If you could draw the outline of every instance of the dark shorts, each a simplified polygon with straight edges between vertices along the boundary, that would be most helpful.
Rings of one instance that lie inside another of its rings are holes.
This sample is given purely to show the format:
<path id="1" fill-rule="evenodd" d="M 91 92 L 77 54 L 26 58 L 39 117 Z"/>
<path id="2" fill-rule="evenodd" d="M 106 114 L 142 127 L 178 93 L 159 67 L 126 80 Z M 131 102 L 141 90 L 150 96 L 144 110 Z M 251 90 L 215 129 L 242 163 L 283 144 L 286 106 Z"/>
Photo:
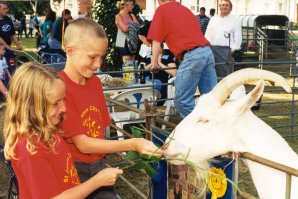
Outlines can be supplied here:
<path id="1" fill-rule="evenodd" d="M 129 51 L 126 40 L 125 42 L 125 46 L 123 47 L 116 47 L 118 52 L 120 56 L 130 56 L 135 55 Z"/>
<path id="2" fill-rule="evenodd" d="M 75 162 L 75 166 L 77 170 L 81 182 L 85 182 L 97 173 L 103 169 L 106 168 L 104 160 L 99 160 L 94 163 L 90 164 L 79 162 Z M 98 189 L 88 196 L 87 199 L 119 199 L 116 192 L 115 191 L 113 186 L 108 186 L 110 187 L 102 187 Z"/>

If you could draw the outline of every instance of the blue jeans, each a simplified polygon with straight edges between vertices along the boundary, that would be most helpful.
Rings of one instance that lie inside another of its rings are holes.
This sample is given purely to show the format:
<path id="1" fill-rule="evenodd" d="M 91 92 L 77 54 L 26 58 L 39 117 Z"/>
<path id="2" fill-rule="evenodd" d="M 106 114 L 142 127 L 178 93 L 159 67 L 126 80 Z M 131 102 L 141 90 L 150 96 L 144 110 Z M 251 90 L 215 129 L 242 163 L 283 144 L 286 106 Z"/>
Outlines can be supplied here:
<path id="1" fill-rule="evenodd" d="M 195 103 L 194 95 L 197 87 L 198 87 L 201 94 L 208 93 L 215 86 L 217 82 L 217 78 L 215 68 L 215 63 L 213 55 L 211 50 L 209 46 L 204 47 L 200 47 L 186 53 L 183 60 L 180 65 L 176 75 L 175 86 L 176 90 L 175 91 L 175 106 L 182 118 L 186 117 L 194 109 Z"/>
<path id="2" fill-rule="evenodd" d="M 100 171 L 107 167 L 105 165 L 105 160 L 103 159 L 104 160 L 99 160 L 93 163 L 88 164 L 88 163 L 79 162 L 75 162 L 75 166 L 76 168 L 81 182 L 85 182 L 86 181 L 95 175 Z M 101 187 L 96 190 L 87 197 L 86 199 L 118 199 L 117 193 L 115 191 L 113 186 L 107 186 L 105 187 Z"/>

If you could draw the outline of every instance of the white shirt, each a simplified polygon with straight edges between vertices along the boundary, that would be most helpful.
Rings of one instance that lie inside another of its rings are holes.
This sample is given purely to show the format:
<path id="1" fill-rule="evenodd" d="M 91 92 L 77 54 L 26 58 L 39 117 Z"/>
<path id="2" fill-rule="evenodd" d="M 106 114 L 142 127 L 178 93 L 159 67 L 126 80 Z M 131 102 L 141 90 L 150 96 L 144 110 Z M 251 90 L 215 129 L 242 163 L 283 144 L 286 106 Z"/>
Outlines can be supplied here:
<path id="1" fill-rule="evenodd" d="M 139 51 L 139 55 L 143 58 L 151 58 L 152 52 L 151 47 L 146 46 L 148 45 L 142 44 Z"/>
<path id="2" fill-rule="evenodd" d="M 210 42 L 211 45 L 222 46 L 230 46 L 232 52 L 241 48 L 242 37 L 241 24 L 238 16 L 229 15 L 223 17 L 219 16 L 215 16 L 210 19 L 205 35 L 206 39 Z M 230 38 L 229 40 L 229 36 L 230 34 Z"/>

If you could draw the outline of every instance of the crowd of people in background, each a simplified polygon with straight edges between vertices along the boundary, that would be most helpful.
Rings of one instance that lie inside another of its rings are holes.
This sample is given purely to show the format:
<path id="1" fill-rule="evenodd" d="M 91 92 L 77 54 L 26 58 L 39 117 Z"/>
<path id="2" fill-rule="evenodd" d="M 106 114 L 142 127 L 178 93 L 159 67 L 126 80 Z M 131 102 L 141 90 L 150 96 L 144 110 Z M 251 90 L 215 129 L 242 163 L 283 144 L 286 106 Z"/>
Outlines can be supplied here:
<path id="1" fill-rule="evenodd" d="M 88 14 L 80 13 L 84 17 L 73 20 L 70 10 L 65 9 L 58 18 L 53 11 L 48 10 L 43 21 L 36 15 L 29 18 L 28 29 L 25 15 L 21 17 L 17 33 L 13 22 L 8 16 L 8 5 L 0 2 L 0 92 L 8 99 L 4 129 L 6 142 L 4 150 L 6 158 L 11 160 L 18 179 L 21 198 L 58 198 L 71 197 L 106 198 L 115 199 L 119 197 L 112 187 L 122 170 L 116 169 L 106 169 L 104 154 L 126 151 L 135 151 L 146 154 L 155 155 L 162 155 L 163 151 L 158 149 L 153 143 L 147 140 L 136 138 L 118 141 L 105 139 L 104 134 L 111 121 L 103 94 L 103 89 L 100 81 L 95 74 L 100 68 L 109 45 L 107 36 L 102 26 L 87 18 Z M 159 81 L 161 96 L 164 101 L 167 97 L 167 90 L 165 85 L 171 77 L 175 77 L 175 106 L 182 119 L 191 113 L 195 106 L 194 95 L 198 87 L 201 94 L 207 93 L 213 89 L 217 82 L 217 77 L 223 77 L 234 71 L 233 65 L 215 66 L 216 61 L 231 62 L 233 53 L 241 48 L 241 28 L 235 17 L 231 15 L 232 5 L 231 0 L 221 0 L 219 4 L 219 15 L 215 16 L 215 9 L 210 9 L 210 17 L 206 16 L 206 9 L 201 7 L 199 16 L 195 16 L 188 8 L 173 0 L 158 0 L 159 6 L 156 10 L 151 22 L 142 20 L 133 0 L 122 0 L 119 5 L 119 11 L 115 18 L 115 24 L 117 28 L 116 49 L 122 58 L 123 66 L 129 64 L 144 63 L 151 73 L 147 72 L 148 78 L 154 78 Z M 64 49 L 67 56 L 64 70 L 57 74 L 44 66 L 36 64 L 25 64 L 17 70 L 16 75 L 12 78 L 11 89 L 7 92 L 7 80 L 14 71 L 9 71 L 9 67 L 6 54 L 14 43 L 20 50 L 22 46 L 17 37 L 31 37 L 35 34 L 37 38 L 37 48 Z M 47 178 L 47 186 L 40 182 Z M 31 187 L 26 188 L 29 183 Z"/>
<path id="2" fill-rule="evenodd" d="M 153 73 L 146 72 L 146 78 L 155 78 L 163 99 L 167 98 L 166 87 L 162 84 L 166 84 L 171 77 L 176 76 L 175 84 L 176 88 L 176 106 L 183 117 L 190 113 L 194 105 L 192 97 L 198 85 L 201 94 L 209 91 L 216 83 L 217 76 L 222 78 L 231 73 L 235 69 L 232 65 L 226 63 L 231 63 L 235 52 L 239 51 L 241 44 L 241 28 L 237 18 L 230 14 L 232 7 L 231 1 L 227 0 L 223 0 L 219 2 L 219 15 L 215 15 L 215 9 L 210 9 L 208 17 L 206 14 L 206 9 L 201 7 L 198 15 L 192 14 L 190 10 L 175 1 L 169 0 L 159 0 L 160 5 L 157 9 L 152 21 L 148 21 L 141 17 L 141 11 L 133 0 L 121 0 L 118 5 L 119 11 L 115 18 L 115 24 L 117 28 L 117 34 L 115 44 L 118 55 L 122 57 L 122 67 L 129 65 L 137 66 L 143 62 Z M 62 40 L 65 29 L 73 19 L 70 10 L 66 9 L 57 17 L 55 12 L 49 9 L 45 13 L 44 21 L 38 15 L 31 15 L 28 21 L 24 12 L 22 13 L 17 22 L 5 17 L 0 22 L 4 23 L 9 22 L 11 30 L 1 34 L 5 42 L 9 47 L 13 41 L 20 48 L 20 43 L 18 38 L 25 37 L 36 37 L 36 47 L 43 50 L 59 50 L 64 57 L 65 53 L 62 49 Z M 192 83 L 184 81 L 185 77 L 181 77 L 182 71 L 184 76 L 188 70 L 194 75 L 190 65 L 198 69 L 198 65 L 203 66 L 209 66 L 210 71 L 203 67 L 202 69 L 197 71 L 196 80 Z M 198 57 L 193 61 L 195 56 L 202 56 L 204 52 L 199 52 L 186 56 L 196 49 L 208 52 L 203 58 Z M 7 4 L 1 4 L 3 16 L 7 15 L 8 9 Z M 216 63 L 225 62 L 225 65 L 215 65 L 216 73 L 213 72 L 214 58 Z M 176 11 L 182 15 L 177 17 L 177 13 L 167 11 L 168 9 Z M 174 68 L 178 66 L 179 70 L 168 70 L 167 67 Z M 192 31 L 184 31 L 184 27 L 188 28 Z M 185 90 L 192 91 L 186 94 Z M 189 56 L 190 60 L 185 59 Z M 187 64 L 186 68 L 182 67 Z M 182 94 L 179 90 L 183 90 Z"/>

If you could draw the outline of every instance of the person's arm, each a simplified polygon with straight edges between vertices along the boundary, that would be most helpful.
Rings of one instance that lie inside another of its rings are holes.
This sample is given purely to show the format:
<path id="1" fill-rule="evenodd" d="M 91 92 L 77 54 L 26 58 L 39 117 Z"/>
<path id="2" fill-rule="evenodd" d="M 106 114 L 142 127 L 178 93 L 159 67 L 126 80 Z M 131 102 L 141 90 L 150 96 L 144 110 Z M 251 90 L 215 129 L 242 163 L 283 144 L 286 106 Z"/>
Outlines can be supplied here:
<path id="1" fill-rule="evenodd" d="M 0 82 L 0 90 L 2 94 L 6 97 L 8 92 L 7 88 L 5 86 L 1 80 Z"/>
<path id="2" fill-rule="evenodd" d="M 112 140 L 107 140 L 89 137 L 87 135 L 81 134 L 73 137 L 72 136 L 72 140 L 78 149 L 83 153 L 91 154 L 94 153 L 99 153 L 103 154 L 119 152 L 130 151 L 136 151 L 140 153 L 151 155 L 158 155 L 162 153 L 160 149 L 159 149 L 151 142 L 145 139 L 141 138 L 135 138 L 118 141 Z"/>
<path id="3" fill-rule="evenodd" d="M 88 180 L 74 187 L 69 189 L 54 197 L 52 198 L 55 199 L 80 199 L 85 198 L 91 193 L 100 187 L 106 186 L 110 186 L 114 185 L 117 179 L 118 175 L 122 174 L 123 172 L 122 170 L 115 168 L 107 168 L 102 170 Z"/>
<path id="4" fill-rule="evenodd" d="M 158 65 L 158 59 L 162 52 L 161 43 L 165 41 L 166 41 L 167 36 L 168 32 L 162 12 L 159 7 L 155 12 L 152 22 L 151 22 L 147 36 L 147 38 L 151 43 L 152 41 L 152 51 L 151 66 L 151 70 L 153 71 L 159 69 L 157 68 L 161 68 Z"/>
<path id="5" fill-rule="evenodd" d="M 158 63 L 159 56 L 160 56 L 162 51 L 161 44 L 160 42 L 153 40 L 152 43 L 152 52 L 151 65 L 151 69 L 152 71 L 157 70 L 161 67 L 159 66 Z"/>
<path id="6" fill-rule="evenodd" d="M 125 24 L 121 16 L 122 15 L 117 15 L 115 21 L 116 24 L 119 29 L 123 32 L 128 32 L 128 24 Z"/>
<path id="7" fill-rule="evenodd" d="M 139 34 L 138 37 L 142 42 L 144 44 L 149 47 L 151 47 L 151 43 L 149 42 L 145 36 Z"/>
<path id="8" fill-rule="evenodd" d="M 234 30 L 233 39 L 233 43 L 231 47 L 231 51 L 234 52 L 236 50 L 237 50 L 241 49 L 242 37 L 242 31 L 240 19 L 239 21 L 235 16 L 235 23 Z"/>
<path id="9" fill-rule="evenodd" d="M 7 67 L 6 70 L 9 80 L 10 78 L 11 80 L 11 75 Z"/>
<path id="10" fill-rule="evenodd" d="M 212 36 L 213 32 L 212 32 L 214 20 L 214 18 L 211 18 L 208 23 L 206 30 L 205 35 L 204 35 L 207 40 L 211 43 L 212 41 Z"/>
<path id="11" fill-rule="evenodd" d="M 160 67 L 164 69 L 169 68 L 174 68 L 175 66 L 175 69 L 164 70 L 165 72 L 174 77 L 175 75 L 176 77 L 176 70 L 177 72 L 176 65 L 173 61 L 173 63 L 168 63 L 167 65 L 163 64 L 161 60 L 161 55 L 158 60 L 158 64 Z"/>
<path id="12" fill-rule="evenodd" d="M 3 43 L 6 49 L 12 50 L 8 44 L 0 37 L 0 42 Z"/>

